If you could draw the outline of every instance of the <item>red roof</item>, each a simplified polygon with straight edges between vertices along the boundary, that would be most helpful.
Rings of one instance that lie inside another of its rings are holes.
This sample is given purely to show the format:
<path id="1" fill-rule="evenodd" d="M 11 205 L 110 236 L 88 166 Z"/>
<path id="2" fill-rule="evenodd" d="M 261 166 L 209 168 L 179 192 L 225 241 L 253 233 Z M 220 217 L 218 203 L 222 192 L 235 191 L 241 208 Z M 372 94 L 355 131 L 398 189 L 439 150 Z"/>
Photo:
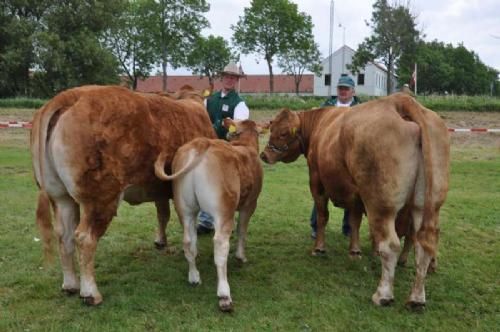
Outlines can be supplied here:
<path id="1" fill-rule="evenodd" d="M 185 85 L 189 85 L 196 89 L 201 90 L 209 88 L 208 78 L 196 76 L 173 76 L 167 76 L 167 92 L 173 92 L 178 90 Z M 269 93 L 269 75 L 248 75 L 240 80 L 240 93 Z M 274 93 L 295 93 L 295 88 L 294 77 L 290 75 L 274 75 Z M 162 91 L 162 76 L 152 76 L 144 80 L 139 80 L 137 86 L 137 91 L 144 92 L 157 92 Z M 299 93 L 313 93 L 314 74 L 304 74 L 299 87 Z M 219 90 L 222 88 L 220 79 L 215 80 L 215 90 Z"/>

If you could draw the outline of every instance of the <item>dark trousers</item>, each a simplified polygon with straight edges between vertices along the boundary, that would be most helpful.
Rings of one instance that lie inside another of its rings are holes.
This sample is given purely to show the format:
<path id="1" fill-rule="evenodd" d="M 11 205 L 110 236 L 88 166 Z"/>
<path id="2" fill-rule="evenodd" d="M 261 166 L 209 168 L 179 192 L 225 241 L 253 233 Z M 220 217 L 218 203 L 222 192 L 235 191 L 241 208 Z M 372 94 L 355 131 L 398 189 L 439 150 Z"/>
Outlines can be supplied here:
<path id="1" fill-rule="evenodd" d="M 349 211 L 348 209 L 344 209 L 344 213 L 342 225 L 342 233 L 346 236 L 350 234 L 351 228 L 350 230 L 349 217 Z M 314 203 L 313 207 L 310 220 L 310 224 L 313 231 L 316 232 L 317 230 L 317 211 L 316 206 Z"/>

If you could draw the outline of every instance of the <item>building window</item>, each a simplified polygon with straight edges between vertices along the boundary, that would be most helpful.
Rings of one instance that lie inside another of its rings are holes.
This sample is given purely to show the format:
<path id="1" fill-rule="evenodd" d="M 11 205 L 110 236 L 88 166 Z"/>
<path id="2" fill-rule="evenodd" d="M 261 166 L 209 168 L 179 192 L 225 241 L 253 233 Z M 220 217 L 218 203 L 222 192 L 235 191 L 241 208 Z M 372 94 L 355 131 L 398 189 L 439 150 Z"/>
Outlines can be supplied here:
<path id="1" fill-rule="evenodd" d="M 331 84 L 331 75 L 329 74 L 325 74 L 324 83 L 325 86 L 330 86 Z"/>
<path id="2" fill-rule="evenodd" d="M 357 85 L 364 85 L 365 79 L 365 74 L 360 74 L 362 73 L 358 74 L 357 81 Z"/>

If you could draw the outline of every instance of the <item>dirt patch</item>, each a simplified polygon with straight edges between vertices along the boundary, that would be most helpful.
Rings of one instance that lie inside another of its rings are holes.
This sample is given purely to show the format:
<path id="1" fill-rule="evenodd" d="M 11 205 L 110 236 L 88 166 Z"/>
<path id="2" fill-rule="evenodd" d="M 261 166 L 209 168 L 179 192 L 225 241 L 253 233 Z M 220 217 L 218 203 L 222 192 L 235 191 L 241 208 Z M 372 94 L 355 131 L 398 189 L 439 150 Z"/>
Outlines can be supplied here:
<path id="1" fill-rule="evenodd" d="M 493 128 L 500 129 L 500 112 L 494 112 L 482 113 L 476 112 L 441 112 L 437 113 L 443 118 L 449 128 Z M 500 133 L 468 132 L 451 132 L 450 135 L 452 147 L 472 147 L 477 146 L 486 147 L 484 146 L 494 147 L 500 150 Z"/>
<path id="2" fill-rule="evenodd" d="M 439 114 L 450 128 L 500 128 L 500 112 L 465 112 L 457 111 L 455 112 L 439 112 Z M 500 153 L 500 133 L 474 133 L 451 132 L 450 135 L 452 147 L 472 147 L 476 146 L 497 148 Z M 0 145 L 9 145 L 20 146 L 28 144 L 29 140 L 29 129 L 0 129 Z M 36 111 L 31 109 L 0 109 L 0 121 L 31 121 L 32 114 Z M 259 110 L 251 112 L 251 119 L 258 121 L 267 121 L 272 119 L 278 111 L 276 110 Z"/>

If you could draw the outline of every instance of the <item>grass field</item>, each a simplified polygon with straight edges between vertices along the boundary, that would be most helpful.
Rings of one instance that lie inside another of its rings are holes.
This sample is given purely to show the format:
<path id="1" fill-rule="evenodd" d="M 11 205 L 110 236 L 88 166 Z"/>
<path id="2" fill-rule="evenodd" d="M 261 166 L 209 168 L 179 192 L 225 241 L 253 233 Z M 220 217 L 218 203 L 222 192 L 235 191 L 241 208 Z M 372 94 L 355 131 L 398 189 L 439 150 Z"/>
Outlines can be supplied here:
<path id="1" fill-rule="evenodd" d="M 347 254 L 348 241 L 340 232 L 341 210 L 331 207 L 331 216 L 327 231 L 327 257 L 313 257 L 309 254 L 312 247 L 308 222 L 312 201 L 309 193 L 306 164 L 303 158 L 292 164 L 264 165 L 265 179 L 257 210 L 250 223 L 247 250 L 248 264 L 240 265 L 234 257 L 234 238 L 228 266 L 228 274 L 235 310 L 232 314 L 219 313 L 215 292 L 217 279 L 212 254 L 211 237 L 200 237 L 198 265 L 203 284 L 192 288 L 187 281 L 188 266 L 181 249 L 181 228 L 174 213 L 167 230 L 172 248 L 168 251 L 154 250 L 155 211 L 152 203 L 134 207 L 123 204 L 97 249 L 96 264 L 97 283 L 104 298 L 103 304 L 97 307 L 83 306 L 78 296 L 68 297 L 59 290 L 62 280 L 59 262 L 47 267 L 43 265 L 41 247 L 34 221 L 34 213 L 36 189 L 32 177 L 29 153 L 27 145 L 28 131 L 21 129 L 0 129 L 0 331 L 200 331 L 205 330 L 230 331 L 499 331 L 500 321 L 500 134 L 477 134 L 471 139 L 452 137 L 451 184 L 447 202 L 441 211 L 441 237 L 438 272 L 427 278 L 427 308 L 420 314 L 407 311 L 404 304 L 414 278 L 413 254 L 408 267 L 396 269 L 395 302 L 391 307 L 377 308 L 370 300 L 380 277 L 380 260 L 372 255 L 365 221 L 362 225 L 361 243 L 364 255 L 360 261 L 350 261 Z M 459 125 L 464 120 L 446 115 L 447 121 Z M 0 117 L 20 117 L 0 109 Z M 273 112 L 257 113 L 254 118 L 271 117 Z M 500 121 L 500 113 L 494 113 L 491 122 Z"/>

